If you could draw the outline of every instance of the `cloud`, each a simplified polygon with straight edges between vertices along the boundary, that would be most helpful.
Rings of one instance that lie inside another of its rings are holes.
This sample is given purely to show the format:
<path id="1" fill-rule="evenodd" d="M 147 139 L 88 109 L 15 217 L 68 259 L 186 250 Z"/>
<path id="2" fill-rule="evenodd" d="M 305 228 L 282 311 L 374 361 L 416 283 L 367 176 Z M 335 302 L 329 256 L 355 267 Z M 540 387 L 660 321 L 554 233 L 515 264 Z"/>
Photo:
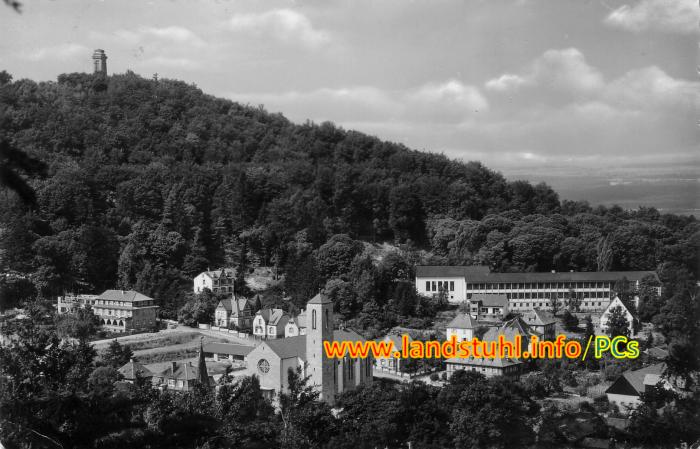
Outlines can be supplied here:
<path id="1" fill-rule="evenodd" d="M 308 48 L 317 48 L 329 42 L 330 38 L 328 32 L 315 28 L 306 16 L 298 12 L 288 9 L 276 9 L 262 13 L 238 14 L 233 16 L 228 23 L 229 28 L 235 32 L 252 34 L 258 37 L 270 37 L 281 42 L 292 42 L 299 43 Z"/>
<path id="2" fill-rule="evenodd" d="M 652 30 L 674 33 L 693 34 L 699 31 L 700 9 L 696 0 L 639 0 L 632 5 L 626 4 L 612 11 L 605 19 L 606 24 L 626 30 L 636 32 Z"/>
<path id="3" fill-rule="evenodd" d="M 412 88 L 400 90 L 386 90 L 371 86 L 358 86 L 338 88 L 323 88 L 305 92 L 293 91 L 276 94 L 228 94 L 233 100 L 255 104 L 262 103 L 269 109 L 282 111 L 293 120 L 302 121 L 309 119 L 317 121 L 333 120 L 342 124 L 373 121 L 384 123 L 392 122 L 401 123 L 449 123 L 453 124 L 468 120 L 480 111 L 488 110 L 489 104 L 477 87 L 465 84 L 453 79 L 440 83 L 428 83 Z"/>
<path id="4" fill-rule="evenodd" d="M 172 44 L 198 46 L 206 45 L 205 41 L 195 33 L 187 28 L 179 26 L 169 26 L 165 27 L 141 27 L 134 29 L 119 29 L 110 34 L 106 34 L 101 32 L 95 32 L 91 33 L 91 39 L 114 40 L 132 45 L 143 44 L 154 44 L 157 42 L 161 44 L 167 43 Z"/>
<path id="5" fill-rule="evenodd" d="M 27 59 L 31 61 L 56 60 L 60 60 L 71 59 L 80 56 L 85 57 L 89 57 L 93 51 L 82 45 L 73 43 L 67 43 L 41 48 L 39 49 L 24 55 L 24 59 Z"/>
<path id="6" fill-rule="evenodd" d="M 185 43 L 197 45 L 204 45 L 205 43 L 200 37 L 190 30 L 186 28 L 178 26 L 171 26 L 162 28 L 152 27 L 144 27 L 140 29 L 140 32 L 145 35 L 159 38 L 179 43 Z"/>
<path id="7" fill-rule="evenodd" d="M 489 80 L 485 84 L 486 89 L 494 91 L 507 91 L 515 89 L 527 83 L 525 79 L 517 75 L 511 74 L 504 74 L 499 77 Z"/>
<path id="8" fill-rule="evenodd" d="M 485 87 L 489 90 L 505 92 L 517 90 L 523 87 L 530 87 L 541 86 L 575 94 L 597 89 L 603 84 L 603 77 L 598 70 L 587 63 L 583 54 L 576 47 L 566 49 L 552 49 L 548 50 L 535 60 L 520 74 L 504 74 L 485 83 Z"/>

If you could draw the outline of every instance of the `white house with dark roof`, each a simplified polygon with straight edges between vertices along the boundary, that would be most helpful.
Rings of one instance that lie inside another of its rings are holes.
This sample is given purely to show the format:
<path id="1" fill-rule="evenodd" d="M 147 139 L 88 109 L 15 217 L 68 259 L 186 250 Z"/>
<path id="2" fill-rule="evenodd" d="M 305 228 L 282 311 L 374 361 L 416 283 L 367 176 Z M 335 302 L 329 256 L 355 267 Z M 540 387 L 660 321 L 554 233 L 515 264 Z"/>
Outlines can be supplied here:
<path id="1" fill-rule="evenodd" d="M 283 338 L 285 335 L 285 327 L 289 320 L 289 316 L 282 309 L 272 308 L 266 308 L 257 312 L 253 320 L 253 335 L 254 335 L 263 339 L 270 339 Z"/>
<path id="2" fill-rule="evenodd" d="M 252 328 L 255 314 L 254 307 L 254 302 L 247 298 L 233 294 L 232 293 L 231 297 L 220 301 L 215 311 L 215 325 L 221 327 L 229 327 L 240 331 L 249 332 Z"/>
<path id="3" fill-rule="evenodd" d="M 615 404 L 624 409 L 635 409 L 640 403 L 640 395 L 660 382 L 666 388 L 671 388 L 669 383 L 662 378 L 665 368 L 665 363 L 659 363 L 636 370 L 630 370 L 626 371 L 607 388 L 606 393 L 609 402 Z"/>
<path id="4" fill-rule="evenodd" d="M 209 270 L 201 273 L 196 276 L 193 281 L 193 290 L 195 294 L 200 293 L 206 288 L 210 290 L 214 293 L 234 293 L 234 283 L 236 275 L 236 270 L 233 268 L 221 268 L 217 270 Z"/>
<path id="5" fill-rule="evenodd" d="M 635 319 L 633 315 L 624 304 L 619 297 L 615 297 L 610 303 L 600 317 L 599 322 L 599 327 L 602 332 L 607 333 L 607 330 L 610 318 L 612 316 L 613 310 L 619 307 L 622 311 L 624 315 L 628 322 L 629 331 L 629 335 L 632 336 L 634 335 L 634 319 Z"/>
<path id="6" fill-rule="evenodd" d="M 303 309 L 298 315 L 290 318 L 285 327 L 285 338 L 306 334 L 306 313 Z"/>
<path id="7" fill-rule="evenodd" d="M 445 361 L 447 379 L 452 377 L 456 371 L 461 370 L 478 372 L 487 377 L 504 376 L 518 378 L 521 372 L 522 362 L 516 359 L 510 358 L 477 358 L 472 356 L 468 358 L 450 358 Z"/>
<path id="8" fill-rule="evenodd" d="M 470 312 L 473 318 L 477 320 L 501 320 L 509 313 L 509 302 L 507 296 L 504 294 L 481 294 L 477 295 L 473 295 L 469 301 L 470 307 Z"/>
<path id="9" fill-rule="evenodd" d="M 524 314 L 523 319 L 530 328 L 542 335 L 542 339 L 549 340 L 554 340 L 556 331 L 555 330 L 556 320 L 552 315 L 545 311 L 536 308 Z"/>
<path id="10" fill-rule="evenodd" d="M 332 301 L 319 293 L 307 303 L 307 334 L 286 338 L 266 340 L 253 349 L 245 358 L 250 374 L 255 374 L 260 380 L 260 385 L 266 397 L 275 402 L 279 393 L 288 391 L 288 371 L 301 368 L 303 376 L 308 376 L 310 384 L 320 392 L 320 398 L 330 404 L 334 403 L 336 394 L 353 389 L 360 385 L 372 383 L 372 358 L 360 359 L 352 359 L 347 356 L 341 359 L 331 359 L 324 353 L 323 341 L 364 341 L 363 337 L 351 330 L 333 330 L 333 320 Z"/>
<path id="11" fill-rule="evenodd" d="M 474 331 L 479 322 L 472 318 L 469 313 L 459 313 L 446 325 L 446 338 L 449 342 L 453 335 L 459 343 L 461 341 L 472 340 L 474 337 Z"/>
<path id="12" fill-rule="evenodd" d="M 392 374 L 399 375 L 405 371 L 404 366 L 408 361 L 408 359 L 404 359 L 400 357 L 377 357 L 374 361 L 375 369 L 384 372 Z M 383 342 L 391 342 L 393 345 L 393 351 L 401 353 L 403 349 L 403 340 L 401 335 L 393 334 L 389 334 L 384 337 L 375 341 L 378 343 Z M 406 334 L 409 345 L 413 340 L 410 335 Z"/>

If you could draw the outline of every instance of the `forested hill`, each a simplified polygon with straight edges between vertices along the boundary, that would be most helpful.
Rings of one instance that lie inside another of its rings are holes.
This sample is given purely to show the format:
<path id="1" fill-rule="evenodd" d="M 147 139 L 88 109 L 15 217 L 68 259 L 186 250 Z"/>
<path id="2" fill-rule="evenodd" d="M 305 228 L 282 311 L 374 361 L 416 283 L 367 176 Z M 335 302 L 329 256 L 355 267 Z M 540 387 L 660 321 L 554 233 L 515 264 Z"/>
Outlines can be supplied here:
<path id="1" fill-rule="evenodd" d="M 164 303 L 179 296 L 192 275 L 208 267 L 239 264 L 244 258 L 292 270 L 313 262 L 317 249 L 334 235 L 343 233 L 356 240 L 399 243 L 431 251 L 435 263 L 486 263 L 499 270 L 536 270 L 655 269 L 664 263 L 696 275 L 700 225 L 692 218 L 660 214 L 651 208 L 629 213 L 618 208 L 593 208 L 584 203 L 562 202 L 548 186 L 508 180 L 477 162 L 463 163 L 439 155 L 420 152 L 330 124 L 294 124 L 278 114 L 203 94 L 197 87 L 173 80 L 148 80 L 130 72 L 105 78 L 76 73 L 58 76 L 58 82 L 0 81 L 0 138 L 48 165 L 47 177 L 28 175 L 37 195 L 37 208 L 32 212 L 10 193 L 0 196 L 3 221 L 1 270 L 30 273 L 40 295 L 48 296 L 67 291 L 97 291 L 116 286 L 138 289 Z"/>

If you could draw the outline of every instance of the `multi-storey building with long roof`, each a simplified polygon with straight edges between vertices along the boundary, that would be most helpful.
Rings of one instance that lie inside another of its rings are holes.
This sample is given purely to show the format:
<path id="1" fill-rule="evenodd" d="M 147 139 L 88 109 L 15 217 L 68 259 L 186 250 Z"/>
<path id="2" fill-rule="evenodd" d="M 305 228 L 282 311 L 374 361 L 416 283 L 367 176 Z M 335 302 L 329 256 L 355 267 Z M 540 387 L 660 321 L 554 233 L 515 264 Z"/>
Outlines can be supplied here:
<path id="1" fill-rule="evenodd" d="M 415 287 L 420 294 L 429 295 L 445 294 L 448 300 L 453 303 L 459 303 L 471 300 L 475 295 L 494 294 L 505 295 L 508 300 L 508 310 L 515 312 L 525 312 L 535 308 L 550 310 L 552 297 L 563 303 L 571 293 L 575 294 L 580 302 L 579 309 L 584 312 L 600 312 L 606 309 L 609 303 L 615 296 L 614 287 L 617 281 L 625 279 L 632 283 L 633 287 L 638 288 L 642 279 L 650 275 L 658 282 L 658 275 L 653 271 L 580 272 L 494 273 L 484 266 L 416 266 Z"/>
<path id="2" fill-rule="evenodd" d="M 153 328 L 156 324 L 156 314 L 159 306 L 155 305 L 155 300 L 147 296 L 132 290 L 127 291 L 123 290 L 107 290 L 98 296 L 93 305 L 93 312 L 100 318 L 100 324 L 108 330 L 122 331 Z"/>

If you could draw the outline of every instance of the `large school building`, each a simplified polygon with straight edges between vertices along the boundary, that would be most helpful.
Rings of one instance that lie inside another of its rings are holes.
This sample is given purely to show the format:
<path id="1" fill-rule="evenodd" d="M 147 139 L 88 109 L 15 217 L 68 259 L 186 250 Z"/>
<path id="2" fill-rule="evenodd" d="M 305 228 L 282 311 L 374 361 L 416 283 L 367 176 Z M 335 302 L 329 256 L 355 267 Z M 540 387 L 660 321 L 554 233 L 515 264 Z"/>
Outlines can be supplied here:
<path id="1" fill-rule="evenodd" d="M 451 303 L 460 303 L 471 300 L 474 295 L 493 294 L 501 294 L 507 297 L 509 310 L 516 312 L 528 311 L 536 308 L 549 310 L 551 298 L 556 295 L 562 306 L 573 291 L 580 301 L 579 311 L 600 312 L 604 310 L 615 296 L 614 287 L 617 281 L 625 278 L 637 287 L 643 278 L 651 276 L 658 281 L 656 273 L 652 271 L 581 272 L 494 273 L 486 266 L 416 266 L 416 288 L 419 293 L 425 295 L 436 295 L 442 291 Z"/>

